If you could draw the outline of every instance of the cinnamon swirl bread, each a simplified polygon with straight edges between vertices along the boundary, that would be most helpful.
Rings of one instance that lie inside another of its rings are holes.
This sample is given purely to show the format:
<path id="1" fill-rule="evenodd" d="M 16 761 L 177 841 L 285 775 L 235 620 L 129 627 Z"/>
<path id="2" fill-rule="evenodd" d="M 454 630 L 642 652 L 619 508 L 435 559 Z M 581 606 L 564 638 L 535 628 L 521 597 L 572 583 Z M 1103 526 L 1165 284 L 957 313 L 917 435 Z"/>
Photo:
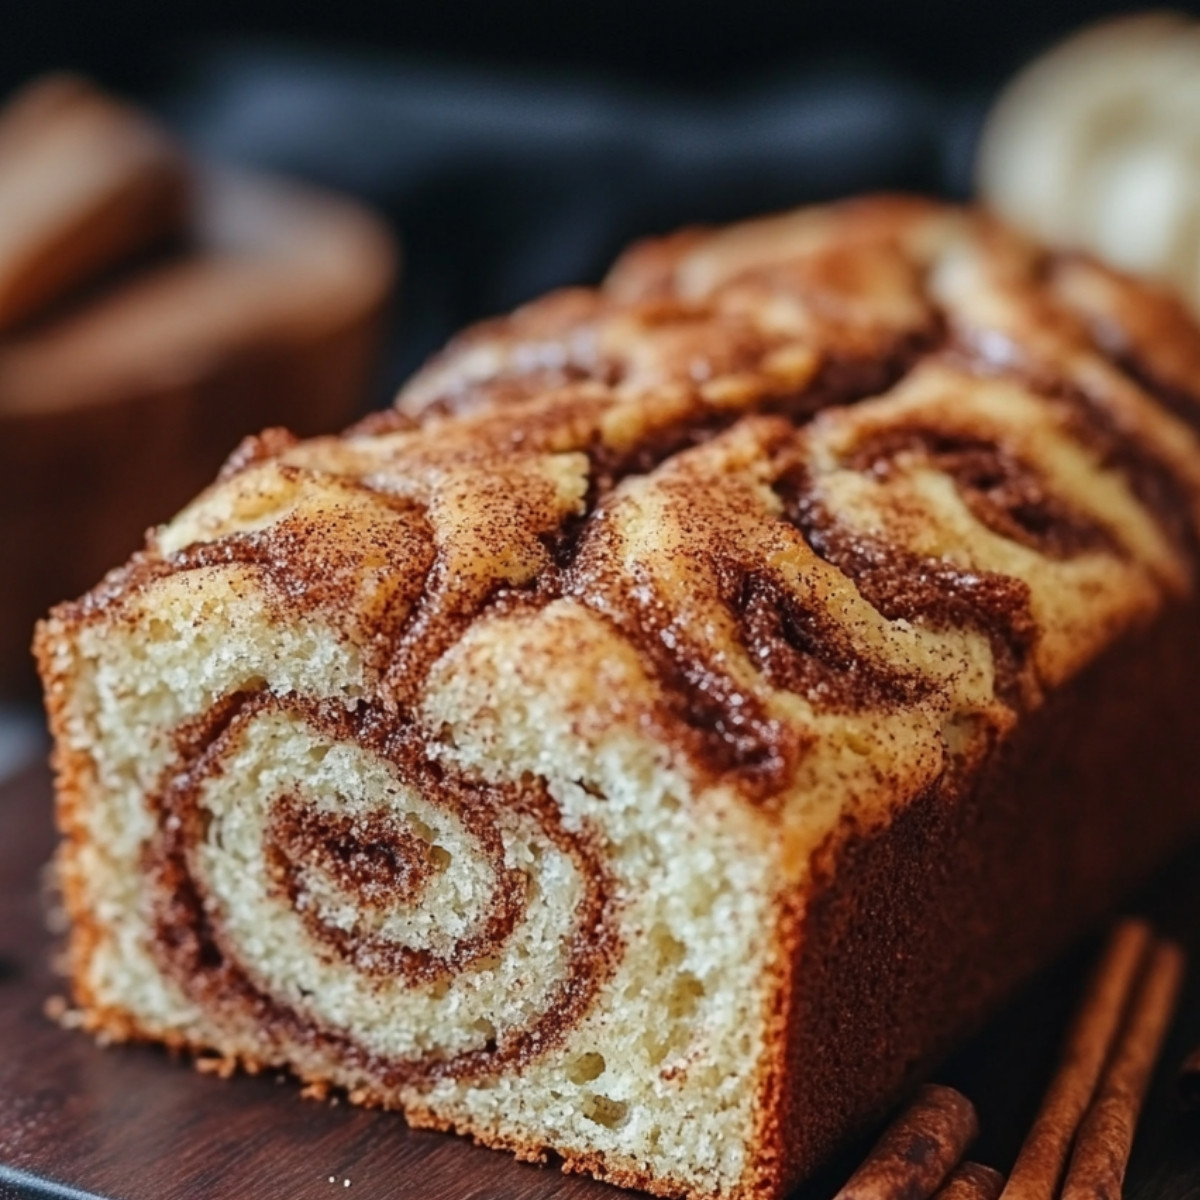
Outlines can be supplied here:
<path id="1" fill-rule="evenodd" d="M 301 442 L 275 429 L 239 448 L 216 483 L 84 599 L 55 609 L 36 639 L 54 733 L 74 990 L 89 1026 L 107 1039 L 150 1039 L 255 1069 L 271 1065 L 428 1125 L 664 1196 L 776 1197 L 909 1086 L 1011 987 L 1200 825 L 1194 698 L 1200 659 L 1195 581 L 1200 513 L 1200 335 L 1185 316 L 1144 306 L 1139 288 L 1085 259 L 1043 252 L 980 213 L 885 197 L 669 238 L 632 249 L 600 289 L 562 292 L 464 335 L 407 387 L 393 411 L 338 436 Z"/>

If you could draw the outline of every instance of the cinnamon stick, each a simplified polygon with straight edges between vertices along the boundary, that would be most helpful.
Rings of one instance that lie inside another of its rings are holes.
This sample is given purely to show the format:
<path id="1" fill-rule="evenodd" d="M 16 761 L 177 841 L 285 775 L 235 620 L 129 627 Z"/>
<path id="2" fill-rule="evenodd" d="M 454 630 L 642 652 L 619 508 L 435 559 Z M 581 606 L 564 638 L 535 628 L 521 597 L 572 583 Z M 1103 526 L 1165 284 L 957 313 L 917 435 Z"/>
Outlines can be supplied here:
<path id="1" fill-rule="evenodd" d="M 1200 1107 L 1200 1045 L 1185 1060 L 1180 1068 L 1179 1079 L 1179 1089 L 1182 1100 L 1189 1107 Z"/>
<path id="2" fill-rule="evenodd" d="M 1065 1041 L 1060 1061 L 1035 1122 L 1023 1145 L 1001 1197 L 1005 1200 L 1054 1200 L 1074 1135 L 1093 1097 L 1100 1074 L 1116 1040 L 1125 1011 L 1152 942 L 1152 932 L 1144 921 L 1129 919 L 1119 923 L 1111 935 L 1099 963 L 1090 978 Z"/>
<path id="3" fill-rule="evenodd" d="M 1004 1185 L 1004 1176 L 997 1170 L 973 1161 L 968 1161 L 959 1165 L 936 1195 L 934 1200 L 998 1200 Z"/>
<path id="4" fill-rule="evenodd" d="M 952 1088 L 928 1084 L 920 1090 L 912 1102 L 889 1127 L 863 1163 L 838 1194 L 835 1200 L 925 1200 L 933 1195 L 950 1174 L 978 1133 L 978 1120 L 974 1107 L 966 1097 Z"/>
<path id="5" fill-rule="evenodd" d="M 1164 940 L 1155 944 L 1118 1042 L 1093 1101 L 1079 1129 L 1062 1194 L 1062 1200 L 1119 1200 L 1137 1121 L 1149 1082 L 1178 999 L 1184 972 L 1184 954 L 1178 946 Z"/>

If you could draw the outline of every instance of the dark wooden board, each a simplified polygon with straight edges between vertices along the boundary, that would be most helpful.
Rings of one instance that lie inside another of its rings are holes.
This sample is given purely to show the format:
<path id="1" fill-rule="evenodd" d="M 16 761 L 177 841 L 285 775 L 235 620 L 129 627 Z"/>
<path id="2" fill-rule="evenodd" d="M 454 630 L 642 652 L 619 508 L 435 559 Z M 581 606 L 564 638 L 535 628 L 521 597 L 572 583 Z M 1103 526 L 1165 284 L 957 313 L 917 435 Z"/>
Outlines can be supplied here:
<path id="1" fill-rule="evenodd" d="M 0 1200 L 39 1196 L 98 1196 L 120 1200 L 333 1200 L 396 1200 L 418 1196 L 436 1200 L 539 1200 L 543 1197 L 612 1200 L 626 1193 L 591 1181 L 524 1164 L 449 1136 L 408 1130 L 400 1117 L 300 1099 L 296 1084 L 269 1076 L 220 1079 L 201 1075 L 152 1047 L 99 1049 L 83 1034 L 62 1030 L 42 1014 L 46 998 L 64 991 L 52 968 L 53 938 L 47 933 L 40 880 L 52 843 L 49 776 L 39 767 L 0 788 Z M 1083 942 L 1030 986 L 939 1072 L 939 1079 L 963 1088 L 980 1109 L 983 1133 L 972 1155 L 1003 1169 L 1010 1165 L 1051 1069 L 1059 1038 L 1096 945 L 1094 939 Z M 1193 849 L 1168 868 L 1133 906 L 1188 942 L 1194 957 L 1186 992 L 1139 1131 L 1126 1194 L 1136 1200 L 1180 1200 L 1200 1196 L 1200 1115 L 1181 1112 L 1174 1097 L 1173 1070 L 1187 1048 L 1200 1042 L 1200 849 Z M 831 1195 L 862 1151 L 855 1147 L 802 1192 L 805 1200 Z"/>

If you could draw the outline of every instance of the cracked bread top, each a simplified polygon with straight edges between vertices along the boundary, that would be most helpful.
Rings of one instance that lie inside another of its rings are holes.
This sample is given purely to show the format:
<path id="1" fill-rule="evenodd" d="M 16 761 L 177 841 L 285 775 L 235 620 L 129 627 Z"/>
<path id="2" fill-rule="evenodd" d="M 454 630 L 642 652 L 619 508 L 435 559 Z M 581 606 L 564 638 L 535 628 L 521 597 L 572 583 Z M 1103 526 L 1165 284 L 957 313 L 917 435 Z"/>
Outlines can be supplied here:
<path id="1" fill-rule="evenodd" d="M 148 620 L 154 581 L 184 573 L 239 572 L 279 614 L 318 613 L 366 653 L 374 699 L 415 719 L 428 737 L 488 773 L 489 748 L 549 732 L 513 729 L 506 701 L 526 689 L 553 693 L 564 739 L 595 742 L 616 726 L 646 735 L 705 791 L 780 825 L 799 855 L 844 815 L 868 821 L 947 773 L 968 770 L 1029 710 L 1122 635 L 1194 588 L 1200 528 L 1200 332 L 1175 300 L 1079 256 L 1046 252 L 979 212 L 883 196 L 651 241 L 629 250 L 599 289 L 562 291 L 462 334 L 403 390 L 394 407 L 337 436 L 301 442 L 273 430 L 239 447 L 218 481 L 85 599 L 55 610 L 56 628 L 91 620 Z"/>

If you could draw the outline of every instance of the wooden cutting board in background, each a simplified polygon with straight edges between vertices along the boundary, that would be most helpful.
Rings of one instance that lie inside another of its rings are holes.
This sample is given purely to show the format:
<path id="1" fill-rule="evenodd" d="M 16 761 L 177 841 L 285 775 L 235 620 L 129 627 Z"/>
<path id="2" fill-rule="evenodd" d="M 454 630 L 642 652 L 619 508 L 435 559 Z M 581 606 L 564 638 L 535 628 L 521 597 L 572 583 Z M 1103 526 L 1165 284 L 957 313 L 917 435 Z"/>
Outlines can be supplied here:
<path id="1" fill-rule="evenodd" d="M 408 1130 L 399 1116 L 301 1099 L 298 1086 L 277 1076 L 207 1078 L 153 1047 L 100 1049 L 84 1034 L 62 1030 L 42 1013 L 47 998 L 64 992 L 52 969 L 53 940 L 47 932 L 41 878 L 53 843 L 49 776 L 39 767 L 0 788 L 0 1200 L 82 1196 L 119 1200 L 400 1200 L 421 1197 L 431 1200 L 613 1200 L 628 1193 L 586 1179 L 524 1164 L 452 1136 Z M 1009 1166 L 1042 1094 L 1067 1017 L 1096 948 L 1090 940 L 1042 975 L 939 1073 L 939 1079 L 965 1090 L 980 1110 L 983 1133 L 971 1156 L 1001 1168 Z M 1185 1200 L 1200 1196 L 1200 1113 L 1186 1115 L 1175 1102 L 1172 1071 L 1187 1049 L 1200 1042 L 1200 850 L 1197 846 L 1168 868 L 1132 907 L 1188 943 L 1193 960 L 1183 1000 L 1140 1129 L 1125 1195 L 1132 1200 Z M 833 1193 L 863 1151 L 851 1150 L 799 1194 L 806 1200 L 822 1200 Z"/>

